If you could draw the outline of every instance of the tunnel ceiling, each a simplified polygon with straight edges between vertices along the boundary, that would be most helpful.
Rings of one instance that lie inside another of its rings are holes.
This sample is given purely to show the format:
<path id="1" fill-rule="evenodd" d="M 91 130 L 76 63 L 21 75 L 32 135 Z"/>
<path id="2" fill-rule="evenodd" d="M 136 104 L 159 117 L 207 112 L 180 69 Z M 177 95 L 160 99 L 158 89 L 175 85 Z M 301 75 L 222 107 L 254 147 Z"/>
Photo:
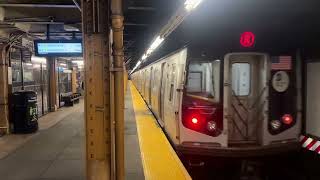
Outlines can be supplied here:
<path id="1" fill-rule="evenodd" d="M 27 32 L 36 39 L 42 38 L 46 38 L 47 24 L 50 24 L 50 39 L 70 39 L 74 37 L 81 38 L 81 13 L 72 0 L 5 0 L 0 2 L 0 6 L 4 7 L 5 12 L 3 21 L 0 20 L 0 26 L 1 30 L 16 34 Z M 166 22 L 178 5 L 183 0 L 124 0 L 124 9 L 125 23 L 124 42 L 125 58 L 130 67 L 130 62 L 135 60 L 140 57 L 145 48 L 148 46 L 153 37 Z M 52 5 L 49 7 L 44 7 L 40 5 Z M 80 0 L 76 0 L 80 4 Z"/>
<path id="2" fill-rule="evenodd" d="M 209 6 L 210 13 L 210 18 L 207 23 L 200 20 L 196 20 L 198 23 L 197 27 L 203 25 L 229 29 L 234 29 L 233 25 L 242 24 L 247 21 L 254 21 L 261 22 L 261 19 L 266 22 L 271 22 L 274 24 L 283 24 L 278 17 L 282 16 L 284 21 L 290 23 L 285 27 L 290 27 L 290 31 L 300 28 L 318 29 L 319 25 L 318 21 L 319 13 L 319 1 L 313 0 L 309 0 L 308 3 L 300 0 L 285 0 L 281 1 L 273 0 L 257 2 L 256 0 L 248 0 L 244 1 L 234 0 L 225 0 L 221 1 L 217 0 L 206 0 L 212 5 L 204 5 L 208 3 L 202 3 L 203 6 Z M 81 38 L 81 13 L 72 0 L 2 0 L 0 6 L 4 7 L 5 12 L 3 21 L 1 18 L 2 14 L 0 12 L 0 30 L 9 32 L 13 34 L 27 32 L 35 38 L 46 38 L 47 24 L 50 24 L 51 39 L 70 39 L 74 37 Z M 178 6 L 182 4 L 185 0 L 124 0 L 124 12 L 125 20 L 124 41 L 125 59 L 128 63 L 128 67 L 132 68 L 141 57 L 145 49 L 149 46 L 151 41 L 166 23 Z M 52 5 L 48 7 L 30 7 L 31 4 L 38 5 Z M 200 13 L 209 14 L 202 12 L 201 7 L 196 10 L 195 14 Z M 198 32 L 195 27 L 194 33 Z M 76 1 L 80 4 L 80 0 Z"/>

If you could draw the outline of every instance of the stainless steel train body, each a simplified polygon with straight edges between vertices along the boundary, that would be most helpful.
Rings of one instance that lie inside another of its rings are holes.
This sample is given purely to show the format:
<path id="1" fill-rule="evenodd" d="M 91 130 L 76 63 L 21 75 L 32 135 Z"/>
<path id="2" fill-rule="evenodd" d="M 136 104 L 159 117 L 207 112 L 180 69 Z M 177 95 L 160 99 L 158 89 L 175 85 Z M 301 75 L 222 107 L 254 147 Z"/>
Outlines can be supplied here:
<path id="1" fill-rule="evenodd" d="M 212 156 L 257 156 L 285 152 L 298 149 L 298 143 L 301 126 L 301 116 L 297 109 L 299 101 L 297 96 L 299 89 L 296 85 L 297 77 L 295 71 L 296 66 L 293 60 L 285 64 L 289 69 L 284 70 L 280 65 L 279 69 L 273 67 L 271 56 L 267 53 L 243 52 L 230 53 L 223 55 L 224 59 L 190 58 L 188 46 L 175 52 L 131 74 L 132 81 L 152 111 L 174 147 L 179 153 Z M 281 58 L 291 58 L 286 55 Z"/>

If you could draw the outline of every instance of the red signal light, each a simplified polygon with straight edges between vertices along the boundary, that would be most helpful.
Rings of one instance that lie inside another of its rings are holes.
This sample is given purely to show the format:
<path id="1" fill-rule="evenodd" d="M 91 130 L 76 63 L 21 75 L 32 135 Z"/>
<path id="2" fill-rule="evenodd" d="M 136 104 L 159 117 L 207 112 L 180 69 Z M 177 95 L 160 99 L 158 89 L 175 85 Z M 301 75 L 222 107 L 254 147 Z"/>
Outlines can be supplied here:
<path id="1" fill-rule="evenodd" d="M 198 123 L 198 119 L 196 118 L 192 118 L 192 120 L 191 120 L 193 124 L 197 124 Z"/>
<path id="2" fill-rule="evenodd" d="M 244 47 L 252 47 L 254 45 L 255 41 L 255 35 L 251 32 L 243 32 L 240 37 L 240 44 Z"/>
<path id="3" fill-rule="evenodd" d="M 283 123 L 287 125 L 290 125 L 293 121 L 293 119 L 291 115 L 289 114 L 285 114 L 284 116 L 283 114 L 282 121 Z"/>

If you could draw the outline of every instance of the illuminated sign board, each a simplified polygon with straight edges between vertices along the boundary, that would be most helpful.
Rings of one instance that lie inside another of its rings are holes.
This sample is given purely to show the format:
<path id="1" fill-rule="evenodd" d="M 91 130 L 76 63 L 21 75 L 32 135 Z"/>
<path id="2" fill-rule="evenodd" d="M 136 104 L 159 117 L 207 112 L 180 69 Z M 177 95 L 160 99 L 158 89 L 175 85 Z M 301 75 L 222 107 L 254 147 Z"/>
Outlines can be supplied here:
<path id="1" fill-rule="evenodd" d="M 35 55 L 37 56 L 44 57 L 81 57 L 83 52 L 82 41 L 76 40 L 38 40 L 34 42 L 35 51 Z"/>

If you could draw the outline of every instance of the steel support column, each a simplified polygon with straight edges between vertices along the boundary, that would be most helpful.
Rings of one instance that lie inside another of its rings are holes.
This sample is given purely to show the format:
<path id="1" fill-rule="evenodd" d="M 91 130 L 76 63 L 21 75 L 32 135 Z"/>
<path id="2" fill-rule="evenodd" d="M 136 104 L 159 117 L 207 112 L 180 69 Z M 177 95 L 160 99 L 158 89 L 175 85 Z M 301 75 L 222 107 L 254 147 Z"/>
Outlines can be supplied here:
<path id="1" fill-rule="evenodd" d="M 111 19 L 112 19 L 113 39 L 113 55 L 114 61 L 113 65 L 114 87 L 114 103 L 115 109 L 114 113 L 115 117 L 115 137 L 116 143 L 115 148 L 116 158 L 115 156 L 116 164 L 116 180 L 124 180 L 124 173 L 125 175 L 124 168 L 124 61 L 123 38 L 123 32 L 124 26 L 123 21 L 122 0 L 111 0 L 111 10 L 112 14 Z"/>
<path id="2" fill-rule="evenodd" d="M 77 77 L 77 72 L 76 68 L 73 68 L 72 71 L 71 77 L 72 75 L 71 79 L 72 85 L 72 93 L 77 93 L 77 86 L 78 82 Z"/>
<path id="3" fill-rule="evenodd" d="M 109 18 L 109 0 L 102 0 L 98 1 L 94 0 L 82 0 L 83 37 L 84 47 L 85 82 L 85 107 L 86 141 L 86 164 L 87 180 L 108 180 L 112 179 L 112 175 L 114 170 L 113 166 L 114 162 L 112 162 L 113 158 L 112 144 L 114 144 L 111 133 L 112 129 L 110 98 L 111 83 L 110 78 L 110 67 L 111 63 L 110 58 L 110 42 L 109 35 L 110 31 Z"/>
<path id="4" fill-rule="evenodd" d="M 0 45 L 0 135 L 9 133 L 9 119 L 8 100 L 8 66 L 7 45 Z"/>
<path id="5" fill-rule="evenodd" d="M 56 63 L 56 59 L 52 58 L 48 58 L 47 63 L 48 61 L 49 69 L 49 111 L 52 112 L 56 111 L 57 107 L 57 78 Z"/>

